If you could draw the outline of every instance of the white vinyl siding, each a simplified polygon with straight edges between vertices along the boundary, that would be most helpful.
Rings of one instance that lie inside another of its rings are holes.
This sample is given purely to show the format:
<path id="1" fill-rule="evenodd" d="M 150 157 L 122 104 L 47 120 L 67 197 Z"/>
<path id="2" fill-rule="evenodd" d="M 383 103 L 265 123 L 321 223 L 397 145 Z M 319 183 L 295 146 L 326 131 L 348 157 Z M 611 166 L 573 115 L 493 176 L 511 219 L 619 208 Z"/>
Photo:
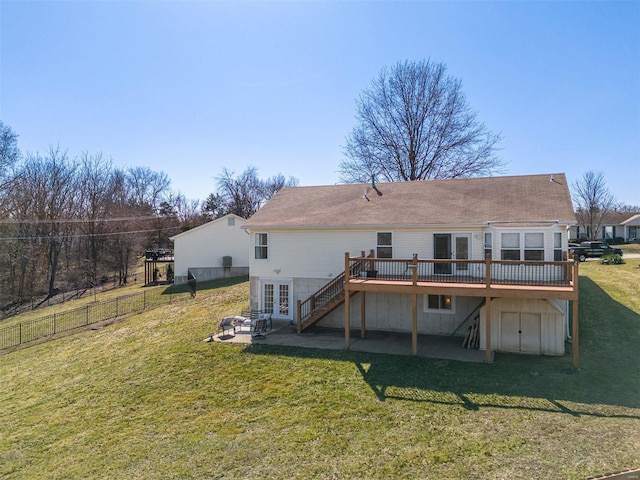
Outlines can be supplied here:
<path id="1" fill-rule="evenodd" d="M 189 268 L 223 267 L 223 256 L 231 256 L 233 267 L 249 267 L 249 236 L 242 228 L 244 220 L 239 217 L 228 217 L 224 217 L 179 234 L 172 238 L 174 242 L 174 270 L 176 277 L 187 276 Z M 233 227 L 228 224 L 231 219 L 235 220 Z"/>

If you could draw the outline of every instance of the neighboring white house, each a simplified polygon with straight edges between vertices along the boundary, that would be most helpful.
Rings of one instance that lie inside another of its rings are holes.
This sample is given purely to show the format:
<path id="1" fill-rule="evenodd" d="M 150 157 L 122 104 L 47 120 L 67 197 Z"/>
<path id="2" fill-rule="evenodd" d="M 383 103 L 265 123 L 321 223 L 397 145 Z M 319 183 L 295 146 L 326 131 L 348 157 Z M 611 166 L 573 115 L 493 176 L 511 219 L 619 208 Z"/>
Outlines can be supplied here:
<path id="1" fill-rule="evenodd" d="M 198 281 L 244 276 L 248 275 L 249 267 L 249 236 L 242 226 L 247 221 L 238 215 L 230 214 L 169 238 L 174 242 L 174 280 L 175 284 L 187 283 L 188 273 L 192 273 Z"/>
<path id="2" fill-rule="evenodd" d="M 243 225 L 250 233 L 250 307 L 273 313 L 274 318 L 291 319 L 302 330 L 312 322 L 321 326 L 345 328 L 345 346 L 352 328 L 387 331 L 427 334 L 465 336 L 473 327 L 480 331 L 479 348 L 500 351 L 562 355 L 568 330 L 569 301 L 573 299 L 575 316 L 577 312 L 577 291 L 573 283 L 574 264 L 567 261 L 569 227 L 577 224 L 565 174 L 537 175 L 383 183 L 284 188 Z"/>
<path id="3" fill-rule="evenodd" d="M 620 239 L 625 242 L 635 242 L 640 241 L 640 213 L 636 212 L 610 212 L 604 216 L 602 223 L 599 230 L 593 237 L 589 230 L 587 217 L 584 220 L 580 214 L 576 214 L 578 224 L 571 229 L 570 238 L 578 240 L 594 239 L 599 240 L 610 241 Z"/>

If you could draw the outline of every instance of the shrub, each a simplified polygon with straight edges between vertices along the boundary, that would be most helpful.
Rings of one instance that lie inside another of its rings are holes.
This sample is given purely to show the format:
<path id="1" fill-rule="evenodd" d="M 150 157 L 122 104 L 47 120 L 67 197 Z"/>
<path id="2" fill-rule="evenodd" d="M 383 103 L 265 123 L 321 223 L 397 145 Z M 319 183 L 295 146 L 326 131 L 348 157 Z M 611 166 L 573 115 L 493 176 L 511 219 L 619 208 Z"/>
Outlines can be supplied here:
<path id="1" fill-rule="evenodd" d="M 617 245 L 624 244 L 625 242 L 623 237 L 616 237 L 612 239 L 607 239 L 606 242 L 611 245 Z"/>
<path id="2" fill-rule="evenodd" d="M 604 265 L 615 265 L 624 264 L 625 262 L 622 257 L 621 255 L 615 254 L 608 254 L 610 255 L 605 255 L 601 258 L 600 263 Z"/>

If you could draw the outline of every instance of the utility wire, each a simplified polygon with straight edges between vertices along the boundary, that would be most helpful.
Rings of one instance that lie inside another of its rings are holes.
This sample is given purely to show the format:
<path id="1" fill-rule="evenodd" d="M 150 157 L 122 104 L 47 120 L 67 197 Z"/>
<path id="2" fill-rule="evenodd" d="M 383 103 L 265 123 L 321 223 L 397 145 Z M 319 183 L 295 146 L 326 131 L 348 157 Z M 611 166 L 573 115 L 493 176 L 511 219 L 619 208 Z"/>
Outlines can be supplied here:
<path id="1" fill-rule="evenodd" d="M 117 222 L 126 221 L 145 220 L 171 218 L 169 217 L 147 216 L 138 216 L 136 217 L 113 217 L 107 218 L 85 219 L 62 218 L 58 219 L 26 219 L 22 220 L 18 219 L 0 219 L 0 224 L 40 224 L 63 223 L 78 223 L 101 222 Z"/>
<path id="2" fill-rule="evenodd" d="M 65 236 L 58 235 L 54 236 L 43 235 L 37 236 L 8 237 L 0 237 L 0 241 L 21 240 L 33 240 L 37 239 L 41 240 L 62 239 L 96 237 L 104 237 L 122 235 L 155 232 L 159 230 L 173 230 L 181 228 L 180 226 L 158 229 L 141 230 L 120 232 L 97 233 L 93 234 L 76 234 Z"/>

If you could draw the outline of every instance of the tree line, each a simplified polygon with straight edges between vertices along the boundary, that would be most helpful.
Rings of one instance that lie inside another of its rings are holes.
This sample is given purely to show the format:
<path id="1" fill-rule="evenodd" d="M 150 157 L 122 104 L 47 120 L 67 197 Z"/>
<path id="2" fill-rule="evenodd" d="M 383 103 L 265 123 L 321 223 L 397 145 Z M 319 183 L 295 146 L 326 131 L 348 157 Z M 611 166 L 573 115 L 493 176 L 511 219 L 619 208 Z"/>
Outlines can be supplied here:
<path id="1" fill-rule="evenodd" d="M 126 284 L 134 274 L 134 266 L 147 249 L 173 248 L 169 237 L 232 212 L 247 219 L 281 187 L 297 185 L 297 180 L 279 175 L 266 180 L 259 179 L 257 169 L 251 166 L 238 176 L 226 169 L 217 178 L 218 190 L 204 201 L 189 199 L 171 189 L 170 180 L 165 173 L 138 166 L 126 168 L 117 167 L 101 154 L 84 153 L 73 158 L 59 148 L 53 147 L 45 154 L 21 154 L 17 146 L 18 135 L 0 121 L 0 310 L 9 311 L 38 298 L 48 299 L 60 291 L 87 288 L 112 280 L 119 285 Z"/>

